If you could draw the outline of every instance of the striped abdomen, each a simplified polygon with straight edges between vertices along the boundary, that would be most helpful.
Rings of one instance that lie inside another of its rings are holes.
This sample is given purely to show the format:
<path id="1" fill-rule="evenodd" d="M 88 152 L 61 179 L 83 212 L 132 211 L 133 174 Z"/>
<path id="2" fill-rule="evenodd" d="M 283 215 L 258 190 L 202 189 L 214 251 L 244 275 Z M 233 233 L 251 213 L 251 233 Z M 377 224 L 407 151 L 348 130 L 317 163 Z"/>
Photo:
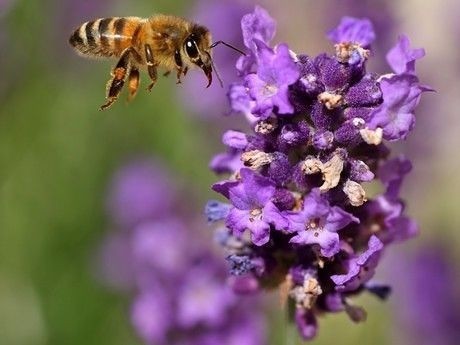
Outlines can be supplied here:
<path id="1" fill-rule="evenodd" d="M 119 56 L 123 50 L 132 45 L 133 41 L 135 42 L 146 19 L 135 17 L 114 17 L 112 18 L 102 18 L 92 21 L 84 23 L 74 31 L 69 40 L 70 44 L 81 54 L 91 56 L 102 56 L 104 57 Z"/>

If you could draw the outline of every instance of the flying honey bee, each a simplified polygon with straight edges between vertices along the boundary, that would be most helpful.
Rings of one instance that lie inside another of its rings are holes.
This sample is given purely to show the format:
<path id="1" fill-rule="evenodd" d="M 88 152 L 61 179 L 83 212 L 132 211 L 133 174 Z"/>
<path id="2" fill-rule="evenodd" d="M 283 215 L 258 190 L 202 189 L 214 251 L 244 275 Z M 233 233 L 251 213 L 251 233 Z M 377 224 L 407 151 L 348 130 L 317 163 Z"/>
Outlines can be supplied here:
<path id="1" fill-rule="evenodd" d="M 190 68 L 197 67 L 202 69 L 208 80 L 208 88 L 212 83 L 213 68 L 221 84 L 223 84 L 214 66 L 210 50 L 219 44 L 223 44 L 244 55 L 242 51 L 223 41 L 217 41 L 211 44 L 211 32 L 205 27 L 176 16 L 158 14 L 147 19 L 136 17 L 122 17 L 102 18 L 84 23 L 72 33 L 69 42 L 79 54 L 90 57 L 116 57 L 118 61 L 111 73 L 111 77 L 107 84 L 106 95 L 106 103 L 101 106 L 100 111 L 110 107 L 117 99 L 127 79 L 129 92 L 128 101 L 136 95 L 140 82 L 140 76 L 139 69 L 145 66 L 151 81 L 148 90 L 150 91 L 157 81 L 157 67 L 165 68 L 166 75 L 173 71 L 177 71 L 177 84 L 181 83 L 181 76 L 185 76 Z"/>

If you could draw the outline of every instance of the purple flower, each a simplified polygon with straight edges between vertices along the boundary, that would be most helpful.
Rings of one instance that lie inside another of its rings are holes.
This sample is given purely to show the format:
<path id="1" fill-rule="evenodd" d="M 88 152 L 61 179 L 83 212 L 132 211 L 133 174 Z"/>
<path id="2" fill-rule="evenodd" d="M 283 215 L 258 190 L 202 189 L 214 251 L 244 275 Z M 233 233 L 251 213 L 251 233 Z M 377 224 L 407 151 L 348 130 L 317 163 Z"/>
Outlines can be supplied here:
<path id="1" fill-rule="evenodd" d="M 299 77 L 299 70 L 291 55 L 287 46 L 283 44 L 278 46 L 274 51 L 268 47 L 261 41 L 255 41 L 258 51 L 258 66 L 257 74 L 250 74 L 246 76 L 246 82 L 249 89 L 250 96 L 255 100 L 256 106 L 252 109 L 252 113 L 258 115 L 262 118 L 267 118 L 275 106 L 278 113 L 285 114 L 289 114 L 293 113 L 294 109 L 288 98 L 288 87 L 297 81 Z"/>
<path id="2" fill-rule="evenodd" d="M 146 344 L 171 345 L 189 344 L 224 343 L 245 337 L 246 345 L 259 345 L 265 343 L 262 315 L 256 312 L 259 305 L 258 301 L 254 300 L 243 302 L 230 285 L 226 283 L 224 258 L 218 259 L 202 231 L 205 225 L 188 216 L 189 212 L 184 210 L 191 205 L 190 194 L 185 193 L 187 204 L 179 205 L 178 199 L 179 193 L 166 194 L 172 190 L 177 190 L 171 183 L 166 172 L 151 162 L 138 161 L 121 169 L 116 175 L 111 192 L 112 220 L 120 231 L 110 236 L 105 244 L 101 255 L 103 274 L 116 287 L 129 289 L 134 298 L 131 308 L 131 321 L 137 333 Z M 222 203 L 213 203 L 209 212 L 210 218 L 221 219 L 227 215 L 230 206 Z M 238 146 L 244 138 L 236 132 L 229 132 L 225 138 L 230 146 Z M 157 199 L 165 196 L 167 204 L 163 206 Z M 227 182 L 227 190 L 239 182 Z M 146 201 L 149 205 L 137 205 L 138 201 Z M 152 197 L 155 192 L 164 194 Z M 121 212 L 121 217 L 113 212 Z"/>
<path id="3" fill-rule="evenodd" d="M 391 200 L 395 200 L 399 198 L 399 194 L 404 178 L 412 169 L 412 163 L 407 159 L 401 155 L 397 157 L 388 161 L 382 166 L 379 168 L 378 173 L 380 179 L 385 186 L 386 190 L 385 196 Z"/>
<path id="4" fill-rule="evenodd" d="M 230 289 L 222 285 L 221 281 L 215 279 L 215 269 L 204 264 L 193 268 L 188 272 L 184 278 L 189 283 L 180 287 L 177 300 L 178 306 L 177 318 L 180 325 L 186 328 L 190 328 L 204 324 L 215 327 L 220 326 L 226 321 L 228 311 L 236 302 L 236 297 Z"/>
<path id="5" fill-rule="evenodd" d="M 222 142 L 227 146 L 234 149 L 243 150 L 247 147 L 249 143 L 246 134 L 243 133 L 238 131 L 230 130 L 223 134 Z"/>
<path id="6" fill-rule="evenodd" d="M 330 257 L 338 253 L 340 248 L 338 230 L 342 229 L 351 222 L 359 223 L 359 219 L 348 213 L 336 206 L 330 207 L 329 203 L 323 198 L 322 198 L 318 189 L 314 189 L 303 201 L 303 208 L 298 212 L 289 212 L 286 217 L 289 221 L 289 230 L 298 233 L 289 241 L 298 244 L 319 244 L 321 248 L 321 254 L 326 257 Z"/>
<path id="7" fill-rule="evenodd" d="M 191 337 L 177 345 L 214 345 L 218 344 L 233 345 L 254 345 L 265 344 L 265 339 L 261 335 L 265 334 L 265 327 L 257 318 L 243 317 L 235 321 L 235 322 L 232 326 L 225 329 L 216 330 L 215 332 L 206 334 L 206 335 L 193 338 Z"/>
<path id="8" fill-rule="evenodd" d="M 166 340 L 169 328 L 172 326 L 173 322 L 171 311 L 171 305 L 168 304 L 168 300 L 161 288 L 153 289 L 151 286 L 148 291 L 140 294 L 136 299 L 133 304 L 131 312 L 131 316 L 132 322 L 142 339 L 149 344 L 167 344 Z"/>
<path id="9" fill-rule="evenodd" d="M 375 35 L 372 24 L 368 19 L 360 19 L 349 17 L 344 17 L 337 28 L 328 32 L 328 38 L 335 43 L 336 53 L 336 57 L 339 62 L 348 64 L 351 66 L 363 67 L 362 66 L 369 56 L 369 50 L 364 48 L 369 48 L 370 44 L 374 41 Z"/>
<path id="10" fill-rule="evenodd" d="M 251 116 L 252 114 L 251 112 L 255 105 L 255 101 L 249 95 L 247 87 L 241 84 L 237 83 L 233 83 L 230 87 L 228 94 L 230 105 L 232 110 L 237 113 L 241 113 L 247 116 Z"/>
<path id="11" fill-rule="evenodd" d="M 287 222 L 275 205 L 272 200 L 275 194 L 275 187 L 270 180 L 259 175 L 249 169 L 240 169 L 241 179 L 240 183 L 229 188 L 229 197 L 234 207 L 230 211 L 226 219 L 226 224 L 237 236 L 241 236 L 243 232 L 247 229 L 251 232 L 253 244 L 262 245 L 268 242 L 270 237 L 270 224 L 280 231 L 287 227 Z"/>
<path id="12" fill-rule="evenodd" d="M 397 257 L 397 264 L 393 264 L 390 278 L 396 286 L 393 307 L 395 319 L 395 325 L 398 329 L 402 339 L 398 339 L 400 343 L 412 345 L 418 344 L 422 345 L 439 344 L 453 345 L 457 343 L 460 336 L 460 303 L 458 298 L 460 282 L 456 263 L 451 254 L 456 248 L 431 240 L 430 243 L 424 244 L 414 252 L 409 253 L 405 252 Z"/>
<path id="13" fill-rule="evenodd" d="M 111 233 L 102 244 L 98 253 L 98 258 L 99 266 L 97 270 L 97 276 L 100 277 L 103 283 L 116 290 L 123 291 L 129 291 L 134 288 L 136 282 L 135 265 L 132 255 L 131 237 L 129 233 Z"/>
<path id="14" fill-rule="evenodd" d="M 423 48 L 415 49 L 410 49 L 410 43 L 409 38 L 405 35 L 400 35 L 398 42 L 387 54 L 387 60 L 389 64 L 395 73 L 399 74 L 406 73 L 411 74 L 415 74 L 415 64 L 416 60 L 420 59 L 425 56 L 425 51 Z"/>
<path id="15" fill-rule="evenodd" d="M 338 27 L 330 31 L 327 36 L 332 42 L 337 43 L 356 43 L 364 47 L 369 47 L 376 37 L 373 27 L 372 23 L 367 19 L 360 19 L 349 17 L 343 17 Z"/>
<path id="16" fill-rule="evenodd" d="M 373 180 L 375 176 L 375 175 L 366 164 L 362 161 L 353 159 L 354 160 L 350 160 L 350 177 L 353 181 L 360 182 L 368 182 Z"/>
<path id="17" fill-rule="evenodd" d="M 108 200 L 108 210 L 116 223 L 122 226 L 132 226 L 141 222 L 156 218 L 171 209 L 176 192 L 174 186 L 161 169 L 159 164 L 145 160 L 139 160 L 128 165 L 118 171 L 113 180 Z M 156 181 L 163 181 L 163 183 L 156 183 Z"/>
<path id="18" fill-rule="evenodd" d="M 403 214 L 404 208 L 403 203 L 399 200 L 390 199 L 386 196 L 382 195 L 371 201 L 365 205 L 367 216 L 366 220 L 363 223 L 364 232 L 375 234 L 383 243 L 388 244 L 392 242 L 398 242 L 406 240 L 413 237 L 418 234 L 419 230 L 415 221 Z"/>
<path id="19" fill-rule="evenodd" d="M 249 256 L 243 255 L 236 255 L 234 254 L 227 257 L 227 260 L 230 264 L 230 273 L 235 276 L 238 276 L 243 275 L 247 273 L 256 268 L 257 264 L 253 262 Z"/>
<path id="20" fill-rule="evenodd" d="M 311 340 L 316 337 L 318 327 L 316 318 L 313 312 L 302 309 L 296 309 L 295 316 L 295 321 L 299 332 L 304 340 Z"/>
<path id="21" fill-rule="evenodd" d="M 366 75 L 358 82 L 350 87 L 344 97 L 346 103 L 351 107 L 376 106 L 381 102 L 382 98 L 382 92 L 378 84 L 377 84 L 375 76 L 371 75 Z"/>
<path id="22" fill-rule="evenodd" d="M 383 95 L 383 101 L 382 105 L 374 110 L 370 115 L 371 119 L 369 123 L 369 128 L 374 129 L 379 128 L 383 128 L 383 138 L 390 141 L 405 139 L 409 133 L 413 128 L 415 124 L 415 119 L 414 110 L 418 104 L 422 93 L 425 89 L 419 85 L 416 77 L 406 74 L 396 75 L 387 78 L 383 78 L 380 83 L 380 87 Z"/>
<path id="23" fill-rule="evenodd" d="M 264 336 L 267 332 L 264 325 L 259 318 L 249 315 L 245 317 L 241 317 L 239 320 L 235 320 L 235 325 L 224 336 L 225 340 L 212 343 L 210 345 L 218 344 L 241 345 L 261 345 L 267 343 Z"/>
<path id="24" fill-rule="evenodd" d="M 374 274 L 374 272 L 380 258 L 381 252 L 384 246 L 382 242 L 375 236 L 372 236 L 369 241 L 367 250 L 359 256 L 350 258 L 348 261 L 347 273 L 340 275 L 332 275 L 331 278 L 336 285 L 336 290 L 343 292 L 356 290 L 359 287 L 371 279 Z"/>
<path id="25" fill-rule="evenodd" d="M 238 72 L 243 75 L 247 73 L 253 72 L 256 64 L 257 46 L 256 42 L 258 41 L 267 44 L 269 44 L 275 33 L 276 27 L 276 23 L 273 18 L 269 15 L 267 11 L 259 6 L 256 6 L 254 12 L 245 15 L 241 20 L 241 27 L 245 46 L 250 49 L 250 53 L 245 56 L 240 57 L 236 65 Z"/>
<path id="26" fill-rule="evenodd" d="M 240 157 L 240 150 L 231 149 L 227 152 L 223 153 L 214 156 L 209 165 L 212 170 L 217 173 L 230 173 L 238 169 L 243 166 Z"/>
<path id="27" fill-rule="evenodd" d="M 328 35 L 335 43 L 335 54 L 321 53 L 314 57 L 289 51 L 285 43 L 271 48 L 268 43 L 272 36 L 271 25 L 266 25 L 258 10 L 244 18 L 252 18 L 251 24 L 243 27 L 249 54 L 236 64 L 242 79 L 232 85 L 229 94 L 232 110 L 249 118 L 251 133 L 228 131 L 224 136 L 224 141 L 237 164 L 227 164 L 225 171 L 229 176 L 213 185 L 213 189 L 228 199 L 230 205 L 214 204 L 207 209 L 209 219 L 225 220 L 226 230 L 219 227 L 217 241 L 226 251 L 232 276 L 229 280 L 234 291 L 252 293 L 259 288 L 280 286 L 294 308 L 290 309 L 290 318 L 295 321 L 302 337 L 308 341 L 316 335 L 318 317 L 322 314 L 345 311 L 354 323 L 366 319 L 366 310 L 351 303 L 352 296 L 367 292 L 383 299 L 391 291 L 388 286 L 371 282 L 384 247 L 417 234 L 417 224 L 404 213 L 404 204 L 399 195 L 404 176 L 410 171 L 410 162 L 401 157 L 390 159 L 391 152 L 385 141 L 393 141 L 406 138 L 414 126 L 414 111 L 426 86 L 420 85 L 412 65 L 418 55 L 402 47 L 402 59 L 408 66 L 404 73 L 379 75 L 368 71 L 366 61 L 372 56 L 370 46 L 375 36 L 370 20 L 364 19 L 344 18 L 339 26 Z M 379 180 L 387 190 L 372 197 L 367 196 L 365 183 Z M 247 228 L 252 238 L 243 235 Z M 265 32 L 261 27 L 271 28 Z"/>
<path id="28" fill-rule="evenodd" d="M 132 237 L 132 252 L 136 265 L 139 270 L 148 270 L 153 269 L 159 272 L 172 272 L 176 267 L 185 266 L 187 258 L 183 254 L 184 250 L 193 250 L 187 240 L 185 225 L 176 219 L 172 218 L 159 221 L 146 222 L 139 225 L 135 228 Z"/>
<path id="29" fill-rule="evenodd" d="M 259 6 L 255 6 L 254 13 L 246 14 L 241 20 L 241 25 L 244 42 L 245 46 L 251 49 L 255 49 L 255 40 L 261 41 L 267 44 L 272 40 L 275 34 L 276 26 L 276 22 L 269 14 L 265 9 Z"/>

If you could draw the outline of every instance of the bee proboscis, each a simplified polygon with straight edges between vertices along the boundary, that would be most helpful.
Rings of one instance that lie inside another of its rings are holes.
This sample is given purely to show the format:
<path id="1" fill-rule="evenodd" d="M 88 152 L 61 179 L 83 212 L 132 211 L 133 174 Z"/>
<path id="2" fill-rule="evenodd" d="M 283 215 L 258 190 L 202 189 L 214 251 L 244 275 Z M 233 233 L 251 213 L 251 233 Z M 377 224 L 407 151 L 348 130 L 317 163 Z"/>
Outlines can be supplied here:
<path id="1" fill-rule="evenodd" d="M 128 101 L 132 99 L 137 92 L 140 82 L 140 68 L 145 66 L 151 81 L 148 90 L 152 89 L 157 80 L 157 67 L 165 68 L 166 75 L 173 71 L 177 72 L 177 83 L 181 83 L 181 77 L 186 75 L 189 69 L 195 67 L 202 69 L 208 80 L 207 88 L 211 85 L 213 68 L 216 74 L 210 50 L 219 44 L 223 44 L 243 54 L 243 52 L 227 43 L 220 40 L 211 45 L 211 33 L 206 27 L 176 16 L 158 14 L 149 18 L 131 17 L 123 17 L 101 18 L 84 23 L 73 32 L 69 40 L 70 44 L 82 55 L 92 57 L 116 57 L 118 61 L 111 73 L 111 77 L 107 84 L 106 103 L 101 106 L 101 110 L 108 108 L 116 101 L 126 81 L 129 89 Z"/>

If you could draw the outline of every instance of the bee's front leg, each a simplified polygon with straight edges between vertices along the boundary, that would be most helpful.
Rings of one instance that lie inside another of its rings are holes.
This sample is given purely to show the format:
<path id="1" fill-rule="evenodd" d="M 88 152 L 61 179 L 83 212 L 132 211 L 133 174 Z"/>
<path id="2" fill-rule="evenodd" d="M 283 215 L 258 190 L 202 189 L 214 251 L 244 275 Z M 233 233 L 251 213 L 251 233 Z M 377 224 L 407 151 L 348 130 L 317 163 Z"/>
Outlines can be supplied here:
<path id="1" fill-rule="evenodd" d="M 148 73 L 151 80 L 151 84 L 147 87 L 148 91 L 151 91 L 157 80 L 157 66 L 154 60 L 154 57 L 150 45 L 146 44 L 144 48 L 145 50 L 146 60 Z"/>
<path id="2" fill-rule="evenodd" d="M 181 78 L 183 76 L 185 77 L 188 71 L 188 67 L 183 67 L 185 68 L 178 68 L 177 71 L 177 79 L 176 84 L 180 84 L 182 83 Z"/>
<path id="3" fill-rule="evenodd" d="M 124 85 L 126 77 L 129 73 L 130 67 L 130 61 L 132 52 L 132 48 L 128 48 L 123 51 L 117 64 L 111 73 L 112 77 L 107 84 L 107 102 L 100 107 L 100 110 L 104 110 L 111 106 L 117 99 Z"/>
<path id="4" fill-rule="evenodd" d="M 176 84 L 180 84 L 182 83 L 181 81 L 181 77 L 183 73 L 183 70 L 180 68 L 177 69 L 176 80 Z"/>

